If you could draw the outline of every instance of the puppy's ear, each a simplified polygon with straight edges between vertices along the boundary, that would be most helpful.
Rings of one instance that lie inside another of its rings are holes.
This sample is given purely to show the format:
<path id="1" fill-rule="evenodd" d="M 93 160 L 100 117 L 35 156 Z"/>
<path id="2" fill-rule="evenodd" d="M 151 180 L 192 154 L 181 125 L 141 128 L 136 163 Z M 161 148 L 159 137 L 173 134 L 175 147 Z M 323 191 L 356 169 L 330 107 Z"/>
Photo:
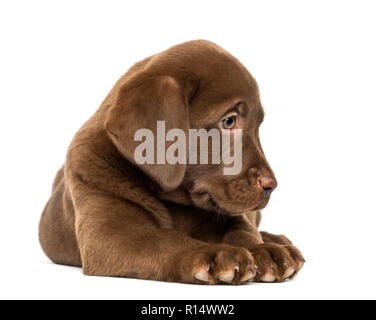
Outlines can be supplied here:
<path id="1" fill-rule="evenodd" d="M 157 121 L 165 121 L 165 129 L 166 135 L 169 129 L 178 128 L 184 131 L 185 135 L 185 141 L 187 144 L 189 125 L 189 118 L 188 105 L 190 97 L 186 97 L 186 86 L 178 82 L 175 78 L 168 76 L 152 76 L 139 75 L 130 78 L 119 90 L 113 106 L 109 109 L 105 123 L 105 128 L 108 134 L 118 149 L 124 157 L 137 166 L 153 179 L 165 190 L 171 190 L 178 187 L 184 178 L 186 166 L 185 164 L 157 164 Z M 137 164 L 134 157 L 135 149 L 143 142 L 135 141 L 135 134 L 138 129 L 148 129 L 152 131 L 154 135 L 154 164 Z M 166 142 L 166 149 L 161 151 L 165 154 L 165 151 L 174 141 Z M 161 138 L 165 140 L 165 135 Z"/>

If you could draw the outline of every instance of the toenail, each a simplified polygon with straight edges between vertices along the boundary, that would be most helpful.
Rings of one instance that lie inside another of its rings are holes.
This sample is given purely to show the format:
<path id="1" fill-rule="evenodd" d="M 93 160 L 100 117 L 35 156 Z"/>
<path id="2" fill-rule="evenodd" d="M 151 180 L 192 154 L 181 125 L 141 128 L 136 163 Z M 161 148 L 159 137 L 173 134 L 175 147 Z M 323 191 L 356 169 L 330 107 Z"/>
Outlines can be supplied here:
<path id="1" fill-rule="evenodd" d="M 193 276 L 197 279 L 201 281 L 208 282 L 210 281 L 209 276 L 210 275 L 206 272 L 198 272 Z"/>
<path id="2" fill-rule="evenodd" d="M 284 274 L 284 279 L 286 279 L 290 277 L 295 271 L 293 268 L 291 268 L 285 271 L 287 272 Z"/>

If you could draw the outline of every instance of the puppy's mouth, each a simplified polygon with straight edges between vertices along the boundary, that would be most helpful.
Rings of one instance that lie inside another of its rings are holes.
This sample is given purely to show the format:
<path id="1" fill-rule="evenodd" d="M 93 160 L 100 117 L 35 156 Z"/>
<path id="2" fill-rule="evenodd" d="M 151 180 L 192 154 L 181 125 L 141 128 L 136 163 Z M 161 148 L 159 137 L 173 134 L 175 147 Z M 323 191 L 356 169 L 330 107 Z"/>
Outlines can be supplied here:
<path id="1" fill-rule="evenodd" d="M 218 211 L 225 210 L 224 208 L 223 208 L 218 204 L 210 193 L 207 192 L 205 193 L 208 198 L 208 201 L 210 205 Z"/>
<path id="2" fill-rule="evenodd" d="M 259 205 L 252 208 L 248 208 L 244 210 L 237 210 L 233 209 L 229 210 L 223 206 L 217 201 L 215 199 L 212 195 L 212 194 L 207 191 L 199 191 L 201 192 L 196 192 L 196 194 L 199 198 L 202 206 L 206 207 L 204 208 L 206 209 L 214 211 L 220 214 L 229 215 L 240 215 L 246 213 L 244 212 L 259 210 L 262 206 Z M 193 201 L 197 203 L 198 201 L 194 199 L 192 199 Z"/>

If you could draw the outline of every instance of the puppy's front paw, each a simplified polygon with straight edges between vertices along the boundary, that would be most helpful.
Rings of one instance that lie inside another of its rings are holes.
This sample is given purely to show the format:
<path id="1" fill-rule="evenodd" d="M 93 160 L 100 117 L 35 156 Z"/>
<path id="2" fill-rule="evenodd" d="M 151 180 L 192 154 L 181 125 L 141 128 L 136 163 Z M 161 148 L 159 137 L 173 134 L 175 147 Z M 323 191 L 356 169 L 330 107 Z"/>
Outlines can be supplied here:
<path id="1" fill-rule="evenodd" d="M 197 250 L 184 257 L 187 262 L 187 258 L 191 259 L 191 266 L 190 275 L 193 283 L 216 284 L 220 283 L 239 284 L 253 279 L 256 274 L 256 270 L 254 260 L 251 254 L 246 249 L 224 245 L 212 245 L 197 249 Z"/>
<path id="2" fill-rule="evenodd" d="M 275 281 L 280 282 L 285 280 L 294 278 L 303 266 L 305 261 L 302 255 L 298 249 L 291 245 L 283 245 L 272 243 L 264 243 L 251 248 L 250 250 L 254 257 L 258 270 L 255 281 L 269 282 L 273 282 Z"/>

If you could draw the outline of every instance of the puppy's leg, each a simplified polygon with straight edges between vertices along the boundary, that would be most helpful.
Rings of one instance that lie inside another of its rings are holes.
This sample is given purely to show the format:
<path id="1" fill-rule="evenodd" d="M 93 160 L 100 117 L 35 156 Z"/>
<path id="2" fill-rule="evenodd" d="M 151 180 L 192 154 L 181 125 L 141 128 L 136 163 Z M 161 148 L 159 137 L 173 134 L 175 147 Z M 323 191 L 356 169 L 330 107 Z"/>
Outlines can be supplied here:
<path id="1" fill-rule="evenodd" d="M 303 266 L 305 261 L 300 251 L 295 247 L 291 243 L 286 237 L 273 235 L 265 232 L 258 232 L 257 228 L 246 222 L 246 220 L 240 219 L 224 234 L 223 242 L 236 246 L 241 246 L 246 248 L 253 254 L 258 270 L 257 275 L 255 278 L 256 281 L 271 282 L 277 281 L 278 282 L 294 278 Z"/>
<path id="2" fill-rule="evenodd" d="M 245 249 L 223 244 L 209 244 L 192 238 L 176 230 L 168 229 L 162 229 L 155 224 L 147 212 L 135 205 L 126 201 L 96 192 L 87 190 L 81 199 L 74 199 L 76 210 L 76 233 L 82 260 L 83 270 L 86 275 L 127 277 L 189 283 L 208 283 L 212 284 L 222 282 L 237 284 L 255 275 L 252 255 Z"/>
<path id="3" fill-rule="evenodd" d="M 73 205 L 65 187 L 63 172 L 61 169 L 55 179 L 53 187 L 53 192 L 43 211 L 39 226 L 39 238 L 42 248 L 47 256 L 55 263 L 74 266 L 81 266 L 81 261 L 75 234 L 75 226 Z"/>

